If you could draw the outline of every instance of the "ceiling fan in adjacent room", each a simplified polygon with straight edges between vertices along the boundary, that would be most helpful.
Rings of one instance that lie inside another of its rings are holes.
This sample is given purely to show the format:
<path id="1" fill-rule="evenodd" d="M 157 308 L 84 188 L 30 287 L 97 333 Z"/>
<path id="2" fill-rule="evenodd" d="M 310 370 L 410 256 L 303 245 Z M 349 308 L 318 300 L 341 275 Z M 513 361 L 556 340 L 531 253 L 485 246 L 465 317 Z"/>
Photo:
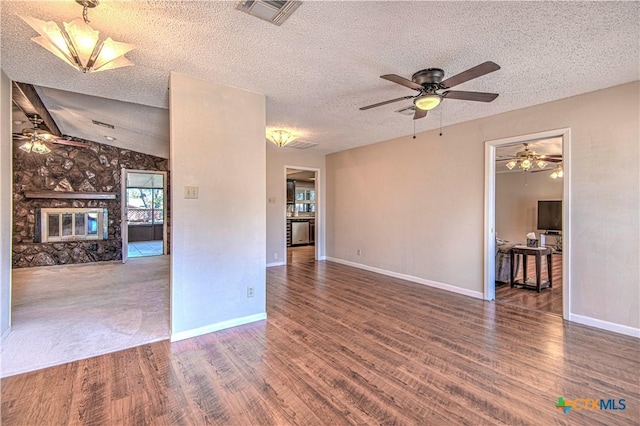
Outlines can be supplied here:
<path id="1" fill-rule="evenodd" d="M 451 99 L 490 102 L 497 98 L 499 94 L 493 93 L 445 90 L 500 69 L 500 66 L 491 61 L 487 61 L 447 79 L 443 80 L 445 74 L 443 70 L 438 68 L 424 69 L 413 74 L 410 80 L 394 74 L 387 74 L 379 77 L 384 79 L 418 91 L 416 95 L 402 97 L 362 107 L 359 110 L 365 110 L 408 99 L 413 99 L 415 113 L 414 120 L 426 117 L 428 111 L 438 106 L 443 99 Z M 442 90 L 446 91 L 437 93 Z"/>
<path id="2" fill-rule="evenodd" d="M 33 128 L 24 128 L 21 133 L 13 133 L 13 140 L 26 140 L 19 148 L 24 151 L 30 153 L 46 154 L 52 152 L 46 144 L 49 143 L 82 147 L 87 147 L 87 144 L 66 139 L 59 138 L 44 130 L 39 127 L 43 120 L 38 114 L 29 114 L 28 117 L 29 121 L 33 124 Z"/>
<path id="3" fill-rule="evenodd" d="M 556 163 L 556 171 L 559 166 L 561 171 L 562 155 L 558 154 L 541 154 L 531 150 L 528 143 L 524 143 L 524 149 L 515 153 L 515 155 L 508 157 L 500 158 L 495 161 L 499 162 L 506 161 L 508 162 L 504 165 L 510 170 L 514 169 L 517 166 L 524 172 L 531 170 L 535 172 L 543 171 L 549 163 Z M 539 170 L 532 170 L 536 165 Z"/>

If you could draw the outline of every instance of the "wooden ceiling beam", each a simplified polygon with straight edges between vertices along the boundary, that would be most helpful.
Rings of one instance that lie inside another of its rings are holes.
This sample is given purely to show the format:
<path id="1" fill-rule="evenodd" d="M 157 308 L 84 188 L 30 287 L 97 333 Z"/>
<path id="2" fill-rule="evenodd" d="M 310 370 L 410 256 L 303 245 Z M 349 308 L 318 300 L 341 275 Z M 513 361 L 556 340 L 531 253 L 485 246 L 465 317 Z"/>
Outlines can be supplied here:
<path id="1" fill-rule="evenodd" d="M 15 105 L 28 117 L 30 117 L 36 114 L 42 118 L 43 122 L 40 128 L 55 136 L 61 137 L 62 135 L 57 125 L 37 93 L 33 85 L 14 81 L 12 89 L 13 89 L 12 98 Z"/>

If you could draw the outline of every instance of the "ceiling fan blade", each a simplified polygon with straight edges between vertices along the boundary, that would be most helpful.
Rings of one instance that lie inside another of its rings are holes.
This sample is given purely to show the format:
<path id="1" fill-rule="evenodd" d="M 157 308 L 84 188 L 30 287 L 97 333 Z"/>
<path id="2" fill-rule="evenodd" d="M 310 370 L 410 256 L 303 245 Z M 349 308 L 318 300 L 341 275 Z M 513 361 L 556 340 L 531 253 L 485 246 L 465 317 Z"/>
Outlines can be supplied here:
<path id="1" fill-rule="evenodd" d="M 451 99 L 464 100 L 486 102 L 490 102 L 497 98 L 500 95 L 493 93 L 480 92 L 458 91 L 447 91 L 442 94 L 444 98 Z"/>
<path id="2" fill-rule="evenodd" d="M 404 78 L 400 76 L 393 74 L 386 74 L 388 75 L 383 75 L 379 77 L 395 83 L 396 83 L 415 90 L 422 90 L 423 88 L 422 86 L 410 80 Z"/>
<path id="3" fill-rule="evenodd" d="M 500 66 L 490 61 L 481 64 L 460 73 L 441 82 L 441 87 L 445 89 L 450 88 L 465 82 L 479 77 L 498 70 L 500 69 Z"/>
<path id="4" fill-rule="evenodd" d="M 47 141 L 55 144 L 72 146 L 81 147 L 88 147 L 89 145 L 85 143 L 73 141 L 65 139 L 54 139 Z"/>
<path id="5" fill-rule="evenodd" d="M 415 96 L 405 96 L 403 97 L 402 97 L 386 101 L 374 104 L 359 108 L 361 110 L 366 110 L 380 106 L 404 100 L 413 98 Z"/>
<path id="6" fill-rule="evenodd" d="M 496 159 L 496 161 L 507 161 L 516 160 L 519 158 L 517 157 L 512 157 L 508 158 L 504 158 Z"/>
<path id="7" fill-rule="evenodd" d="M 427 110 L 423 110 L 418 108 L 414 108 L 415 111 L 413 119 L 415 120 L 423 118 L 427 116 Z"/>
<path id="8" fill-rule="evenodd" d="M 562 155 L 560 154 L 542 154 L 539 156 L 543 159 L 552 158 L 562 158 Z"/>
<path id="9" fill-rule="evenodd" d="M 558 163 L 562 162 L 562 158 L 541 158 L 541 160 L 547 162 Z"/>
<path id="10" fill-rule="evenodd" d="M 13 139 L 16 140 L 23 140 L 30 139 L 30 136 L 26 136 L 21 134 L 12 134 Z"/>

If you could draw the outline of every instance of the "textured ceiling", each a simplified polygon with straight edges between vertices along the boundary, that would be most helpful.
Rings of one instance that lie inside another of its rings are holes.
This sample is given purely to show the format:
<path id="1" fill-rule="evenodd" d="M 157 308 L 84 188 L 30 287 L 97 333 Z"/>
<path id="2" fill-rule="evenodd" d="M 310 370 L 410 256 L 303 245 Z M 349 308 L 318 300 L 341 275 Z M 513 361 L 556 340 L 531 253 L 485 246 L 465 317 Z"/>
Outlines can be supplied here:
<path id="1" fill-rule="evenodd" d="M 48 20 L 68 21 L 81 15 L 81 8 L 73 1 L 1 1 L 2 68 L 12 80 L 158 108 L 168 108 L 168 72 L 175 71 L 215 82 L 266 94 L 267 100 L 267 126 L 297 129 L 300 139 L 319 143 L 312 151 L 333 152 L 413 133 L 412 118 L 393 111 L 410 104 L 401 102 L 362 112 L 358 107 L 393 98 L 414 94 L 414 91 L 378 78 L 381 74 L 394 73 L 408 78 L 417 70 L 432 67 L 443 68 L 448 77 L 488 60 L 498 63 L 503 69 L 456 87 L 460 90 L 496 91 L 501 96 L 489 104 L 448 99 L 425 119 L 417 121 L 417 132 L 439 127 L 441 111 L 444 126 L 633 81 L 639 79 L 640 2 L 328 2 L 304 2 L 282 26 L 276 26 L 235 10 L 236 2 L 192 1 L 104 1 L 88 13 L 93 27 L 119 41 L 134 43 L 138 48 L 127 55 L 136 66 L 91 74 L 81 74 L 30 40 L 36 33 L 17 14 Z M 157 122 L 140 112 L 139 123 L 156 127 Z M 139 128 L 138 132 L 151 136 L 159 130 Z M 129 111 L 127 120 L 138 118 Z"/>

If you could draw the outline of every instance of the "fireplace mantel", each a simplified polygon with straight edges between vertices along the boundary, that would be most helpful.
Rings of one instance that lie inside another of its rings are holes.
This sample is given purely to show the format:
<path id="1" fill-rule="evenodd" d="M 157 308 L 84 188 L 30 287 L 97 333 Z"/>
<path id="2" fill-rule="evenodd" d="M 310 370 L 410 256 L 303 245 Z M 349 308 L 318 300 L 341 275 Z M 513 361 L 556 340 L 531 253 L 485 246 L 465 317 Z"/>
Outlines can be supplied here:
<path id="1" fill-rule="evenodd" d="M 117 194 L 109 192 L 88 192 L 56 191 L 30 191 L 25 193 L 25 198 L 35 198 L 58 199 L 98 199 L 102 200 L 115 199 Z"/>

